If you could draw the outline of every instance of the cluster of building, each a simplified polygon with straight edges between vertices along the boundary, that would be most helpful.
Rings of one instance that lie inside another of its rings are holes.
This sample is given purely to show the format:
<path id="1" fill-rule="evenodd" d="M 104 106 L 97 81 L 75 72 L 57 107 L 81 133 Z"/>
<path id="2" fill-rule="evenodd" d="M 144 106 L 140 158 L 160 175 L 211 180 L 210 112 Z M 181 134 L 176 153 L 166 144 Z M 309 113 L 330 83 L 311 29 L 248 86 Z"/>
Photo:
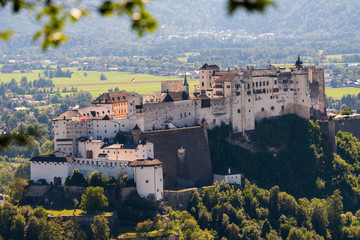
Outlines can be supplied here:
<path id="1" fill-rule="evenodd" d="M 279 116 L 287 114 L 295 114 L 307 119 L 312 118 L 320 119 L 326 117 L 324 78 L 324 70 L 313 67 L 304 67 L 299 57 L 294 68 L 280 68 L 270 65 L 265 69 L 256 70 L 252 68 L 221 71 L 218 66 L 206 64 L 199 69 L 199 83 L 195 87 L 195 91 L 190 93 L 186 75 L 184 81 L 164 81 L 161 85 L 161 92 L 145 95 L 139 95 L 124 91 L 120 92 L 104 93 L 93 102 L 91 107 L 70 110 L 53 119 L 55 155 L 35 157 L 31 161 L 31 178 L 35 181 L 43 179 L 52 184 L 62 185 L 76 167 L 85 176 L 95 170 L 106 173 L 110 176 L 116 176 L 121 170 L 135 180 L 139 194 L 143 196 L 154 195 L 156 199 L 161 199 L 163 188 L 162 165 L 161 161 L 154 158 L 154 145 L 150 142 L 139 138 L 142 132 L 156 131 L 168 129 L 177 129 L 203 125 L 210 129 L 223 124 L 231 124 L 234 132 L 244 134 L 255 129 L 255 122 L 265 118 Z M 232 175 L 235 171 L 228 168 L 222 175 Z"/>

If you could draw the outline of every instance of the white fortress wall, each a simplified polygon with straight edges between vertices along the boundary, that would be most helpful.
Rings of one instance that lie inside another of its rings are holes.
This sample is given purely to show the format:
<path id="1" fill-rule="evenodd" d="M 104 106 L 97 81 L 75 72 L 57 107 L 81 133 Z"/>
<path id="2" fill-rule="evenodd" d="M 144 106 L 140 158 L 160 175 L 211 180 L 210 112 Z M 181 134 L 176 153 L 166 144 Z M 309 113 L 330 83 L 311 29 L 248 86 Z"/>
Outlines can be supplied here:
<path id="1" fill-rule="evenodd" d="M 202 105 L 201 101 L 204 101 L 202 100 L 196 100 L 196 121 L 199 125 L 204 118 L 208 123 L 208 128 L 211 129 L 216 126 L 220 126 L 223 121 L 225 124 L 229 124 L 231 120 L 230 117 L 230 108 L 231 110 L 230 101 L 230 97 L 226 98 L 222 97 L 223 98 L 217 98 L 209 99 L 210 101 L 210 107 L 202 107 Z"/>
<path id="2" fill-rule="evenodd" d="M 54 162 L 31 162 L 30 165 L 31 179 L 35 182 L 41 179 L 45 179 L 48 184 L 53 183 L 54 185 L 54 177 L 59 177 L 61 178 L 61 182 L 62 186 L 64 184 L 66 179 L 69 175 L 69 171 L 71 175 L 71 166 L 69 169 L 69 163 L 65 163 L 61 162 L 60 163 Z"/>
<path id="3" fill-rule="evenodd" d="M 98 170 L 101 174 L 106 173 L 108 174 L 109 178 L 111 177 L 115 177 L 121 172 L 128 174 L 129 178 L 133 178 L 133 168 L 129 166 L 129 161 L 110 160 L 100 159 L 94 159 L 76 158 L 74 163 L 70 164 L 69 166 L 69 170 L 71 170 L 69 174 L 70 177 L 72 172 L 75 168 L 77 169 L 86 177 L 90 175 L 93 171 Z"/>
<path id="4" fill-rule="evenodd" d="M 193 100 L 182 100 L 184 101 L 164 102 L 156 104 L 143 104 L 144 110 L 143 108 L 144 114 L 144 131 L 149 131 L 159 129 L 165 129 L 165 123 L 169 122 L 173 123 L 176 127 L 193 126 L 195 125 L 195 104 Z"/>
<path id="5" fill-rule="evenodd" d="M 294 105 L 295 109 L 294 113 L 297 115 L 306 119 L 310 119 L 310 107 L 311 109 L 310 92 L 308 78 L 308 74 L 307 69 L 294 69 L 293 74 L 294 90 L 295 100 Z"/>

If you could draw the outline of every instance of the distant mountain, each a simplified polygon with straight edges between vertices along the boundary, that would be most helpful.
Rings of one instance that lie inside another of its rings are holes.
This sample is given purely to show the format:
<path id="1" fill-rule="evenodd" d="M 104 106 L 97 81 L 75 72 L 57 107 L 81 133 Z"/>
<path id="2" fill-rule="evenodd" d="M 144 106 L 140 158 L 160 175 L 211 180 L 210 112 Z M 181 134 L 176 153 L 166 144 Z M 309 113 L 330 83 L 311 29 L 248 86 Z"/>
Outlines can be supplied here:
<path id="1" fill-rule="evenodd" d="M 87 49 L 90 55 L 91 50 L 108 48 L 106 55 L 111 53 L 111 47 L 118 49 L 123 45 L 126 52 L 134 44 L 147 46 L 160 37 L 166 39 L 171 35 L 187 35 L 191 33 L 197 33 L 201 37 L 201 31 L 218 31 L 233 30 L 241 30 L 251 34 L 272 33 L 283 38 L 293 37 L 315 48 L 323 49 L 330 42 L 336 45 L 338 40 L 345 41 L 349 44 L 360 36 L 360 0 L 345 0 L 341 1 L 335 0 L 303 0 L 299 1 L 293 0 L 276 0 L 278 7 L 270 9 L 263 14 L 255 13 L 248 13 L 242 10 L 238 11 L 232 16 L 227 15 L 226 0 L 153 0 L 148 7 L 158 20 L 161 26 L 154 35 L 150 35 L 139 41 L 134 33 L 130 32 L 128 20 L 114 17 L 108 18 L 99 17 L 97 14 L 74 25 L 69 24 L 67 31 L 70 35 L 72 40 L 63 48 L 68 50 L 74 48 Z M 34 17 L 23 13 L 12 17 L 8 10 L 1 10 L 0 14 L 1 30 L 10 28 L 15 30 L 17 34 L 16 40 L 6 44 L 0 44 L 0 51 L 14 53 L 26 48 L 25 54 L 37 49 L 31 46 L 30 41 L 32 34 L 39 29 L 39 25 L 33 21 Z M 85 3 L 92 8 L 97 7 L 98 1 L 92 0 Z M 109 41 L 113 43 L 106 46 L 101 46 L 104 41 Z"/>

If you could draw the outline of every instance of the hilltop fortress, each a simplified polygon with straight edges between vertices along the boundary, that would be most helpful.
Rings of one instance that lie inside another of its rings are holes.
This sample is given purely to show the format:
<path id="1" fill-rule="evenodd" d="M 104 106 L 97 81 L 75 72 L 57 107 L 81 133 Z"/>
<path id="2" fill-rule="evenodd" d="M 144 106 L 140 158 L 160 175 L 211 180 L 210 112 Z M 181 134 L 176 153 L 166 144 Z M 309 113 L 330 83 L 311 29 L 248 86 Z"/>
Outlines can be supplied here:
<path id="1" fill-rule="evenodd" d="M 163 166 L 165 188 L 201 185 L 211 183 L 212 179 L 212 170 L 206 130 L 219 126 L 223 123 L 232 125 L 233 133 L 245 133 L 255 129 L 255 122 L 265 118 L 289 114 L 295 114 L 304 118 L 322 119 L 326 117 L 324 78 L 324 69 L 303 66 L 299 57 L 294 68 L 280 68 L 270 65 L 263 69 L 250 68 L 221 71 L 218 66 L 206 64 L 199 69 L 199 82 L 195 87 L 195 91 L 190 94 L 188 80 L 181 81 L 164 81 L 161 85 L 161 92 L 145 95 L 123 92 L 104 93 L 94 101 L 92 107 L 70 110 L 53 119 L 55 151 L 63 153 L 65 158 L 74 159 L 66 161 L 70 167 L 59 177 L 55 171 L 51 171 L 47 181 L 52 181 L 53 175 L 61 178 L 60 184 L 64 183 L 65 178 L 70 175 L 75 166 L 83 173 L 87 174 L 95 169 L 112 174 L 121 169 L 134 177 L 133 169 L 128 167 L 142 165 L 131 163 L 142 159 L 159 159 L 156 166 Z M 41 178 L 41 174 L 34 175 L 30 177 L 35 181 Z"/>

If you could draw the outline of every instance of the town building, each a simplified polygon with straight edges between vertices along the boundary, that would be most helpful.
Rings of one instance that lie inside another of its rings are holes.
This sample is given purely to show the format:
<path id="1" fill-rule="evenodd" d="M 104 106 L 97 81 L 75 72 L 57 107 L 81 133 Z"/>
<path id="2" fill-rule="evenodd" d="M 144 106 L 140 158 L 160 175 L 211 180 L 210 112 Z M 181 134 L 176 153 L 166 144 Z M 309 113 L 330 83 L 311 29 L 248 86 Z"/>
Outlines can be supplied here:
<path id="1" fill-rule="evenodd" d="M 223 166 L 220 168 L 215 170 L 214 173 L 214 184 L 216 181 L 219 185 L 223 180 L 225 184 L 234 184 L 241 185 L 241 173 L 237 170 L 231 166 Z"/>

